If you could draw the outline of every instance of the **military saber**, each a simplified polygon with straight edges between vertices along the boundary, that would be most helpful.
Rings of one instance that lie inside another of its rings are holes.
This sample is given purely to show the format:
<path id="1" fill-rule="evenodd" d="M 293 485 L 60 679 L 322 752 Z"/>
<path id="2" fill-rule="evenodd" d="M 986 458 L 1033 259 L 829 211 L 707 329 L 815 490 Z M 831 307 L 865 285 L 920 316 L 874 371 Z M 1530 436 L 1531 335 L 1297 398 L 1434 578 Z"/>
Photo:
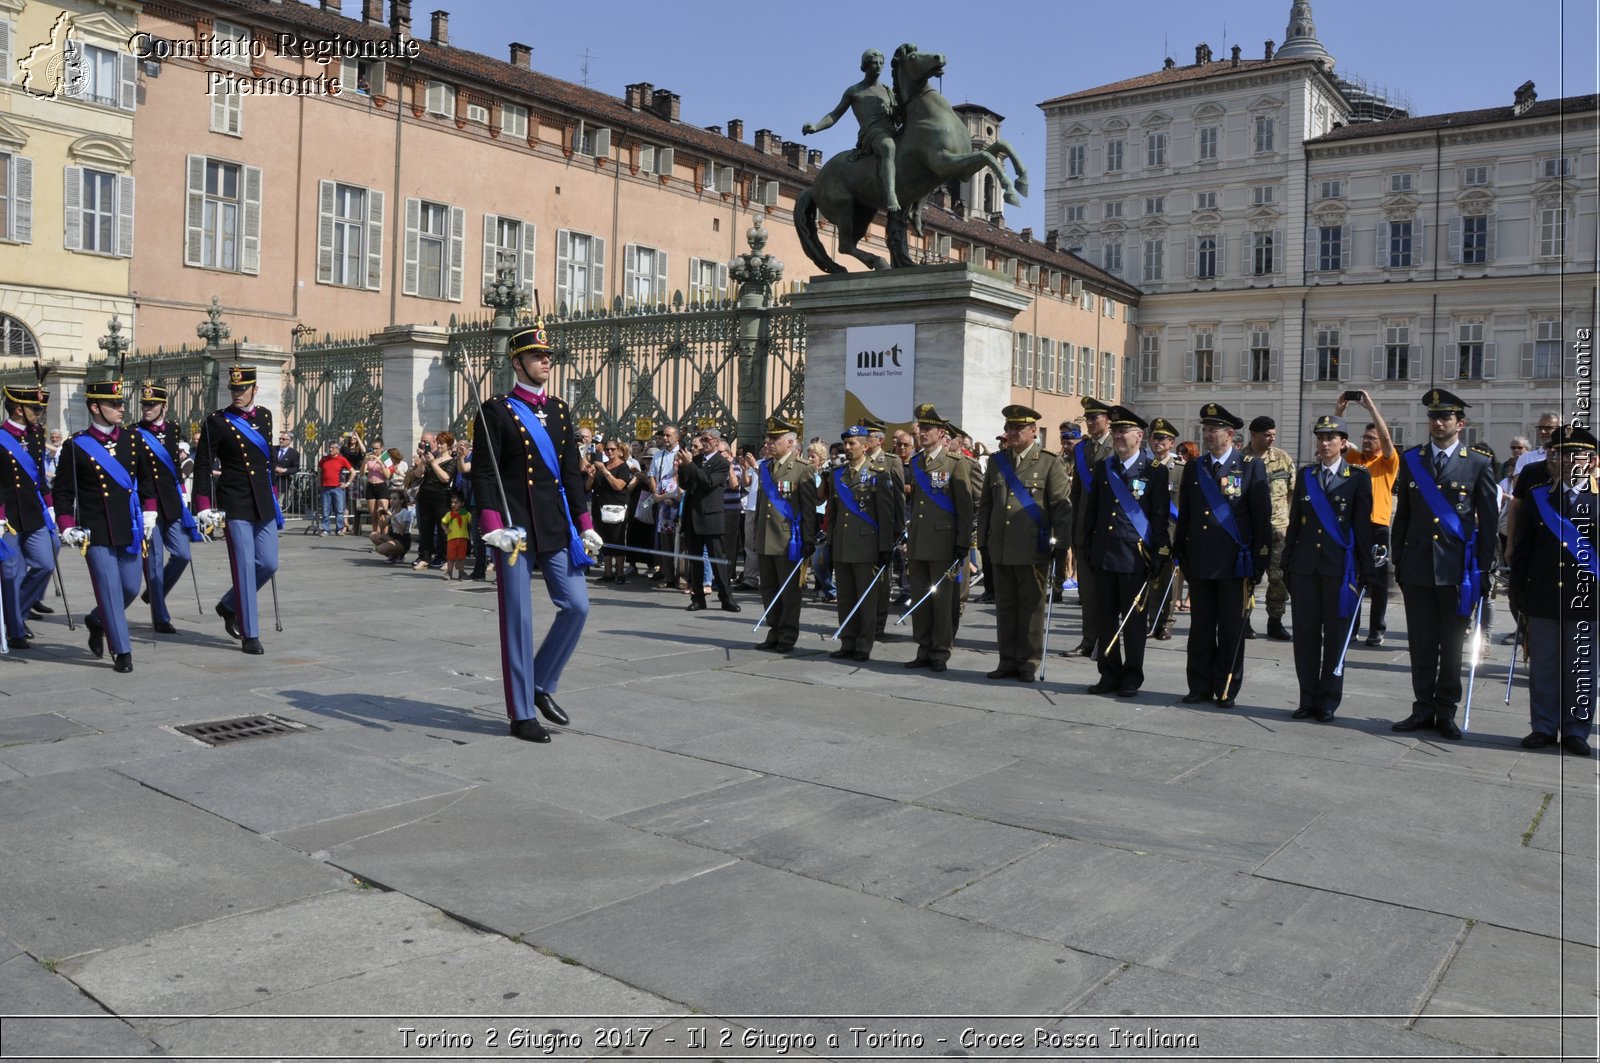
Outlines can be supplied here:
<path id="1" fill-rule="evenodd" d="M 1242 589 L 1244 597 L 1240 629 L 1230 659 L 1230 670 L 1226 677 L 1223 691 L 1216 696 L 1224 699 L 1228 698 L 1233 678 L 1242 663 L 1242 656 L 1244 633 L 1249 623 L 1254 606 L 1254 591 L 1250 587 L 1250 581 L 1244 579 Z"/>
<path id="2" fill-rule="evenodd" d="M 1093 658 L 1097 661 L 1103 659 L 1113 648 L 1118 641 L 1126 625 L 1136 613 L 1140 612 L 1148 596 L 1150 585 L 1148 580 L 1143 583 L 1139 592 L 1133 600 L 1128 610 L 1112 636 L 1103 649 L 1097 651 Z"/>
<path id="3" fill-rule="evenodd" d="M 831 637 L 831 641 L 840 641 L 840 635 L 862 605 L 872 593 L 874 587 L 883 574 L 892 563 L 894 550 L 898 548 L 908 535 L 909 529 L 908 523 L 889 551 L 890 561 L 880 565 L 860 597 Z"/>
<path id="4" fill-rule="evenodd" d="M 1512 688 L 1516 670 L 1518 649 L 1521 643 L 1522 624 L 1518 623 L 1514 630 L 1514 640 L 1512 645 L 1510 662 L 1507 676 L 1504 703 L 1510 706 Z"/>
<path id="5" fill-rule="evenodd" d="M 804 566 L 804 559 L 795 561 L 792 571 L 779 588 L 777 593 L 761 615 L 752 631 L 758 631 L 772 610 L 777 606 L 790 583 L 794 580 Z"/>
<path id="6" fill-rule="evenodd" d="M 1363 585 L 1359 590 L 1350 625 L 1347 630 L 1345 638 L 1338 661 L 1331 673 L 1334 677 L 1342 677 L 1344 667 L 1350 646 L 1360 619 L 1362 604 L 1367 590 Z"/>
<path id="7" fill-rule="evenodd" d="M 729 559 L 721 558 L 711 558 L 674 551 L 668 551 L 628 546 L 619 544 L 605 544 L 604 549 L 629 552 L 669 558 L 685 561 L 698 561 L 715 565 L 730 565 L 734 563 Z"/>
<path id="8" fill-rule="evenodd" d="M 1154 613 L 1155 619 L 1147 630 L 1147 637 L 1155 632 L 1159 626 L 1161 617 L 1175 585 L 1175 580 L 1180 568 L 1176 561 L 1172 561 L 1173 570 L 1170 574 L 1163 594 Z"/>
<path id="9" fill-rule="evenodd" d="M 514 527 L 510 516 L 508 499 L 494 447 L 493 441 L 470 361 L 463 356 L 463 365 L 472 400 L 477 408 L 473 419 L 481 421 L 484 434 L 484 439 L 501 504 L 501 512 L 508 528 Z M 518 541 L 507 555 L 507 566 L 514 567 L 523 547 L 523 541 Z"/>
<path id="10" fill-rule="evenodd" d="M 915 603 L 896 621 L 897 625 L 902 624 L 922 605 L 937 592 L 938 588 L 958 570 L 968 560 L 965 550 L 941 575 L 928 591 Z"/>
<path id="11" fill-rule="evenodd" d="M 1474 609 L 1472 626 L 1470 630 L 1473 641 L 1473 649 L 1470 663 L 1467 688 L 1464 705 L 1463 730 L 1470 730 L 1470 712 L 1475 683 L 1475 676 L 1482 654 L 1482 635 L 1481 618 L 1484 598 L 1480 597 Z"/>

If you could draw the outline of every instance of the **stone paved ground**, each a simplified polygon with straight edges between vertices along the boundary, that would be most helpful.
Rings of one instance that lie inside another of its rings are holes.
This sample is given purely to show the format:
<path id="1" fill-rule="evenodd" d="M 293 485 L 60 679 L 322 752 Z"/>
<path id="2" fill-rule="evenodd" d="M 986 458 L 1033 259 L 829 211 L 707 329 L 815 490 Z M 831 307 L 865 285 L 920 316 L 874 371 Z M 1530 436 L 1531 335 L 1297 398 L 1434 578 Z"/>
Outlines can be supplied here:
<path id="1" fill-rule="evenodd" d="M 147 612 L 135 604 L 136 672 L 124 678 L 90 657 L 59 615 L 35 623 L 43 649 L 0 660 L 0 1013 L 0 1057 L 376 1059 L 809 1055 L 825 1057 L 1593 1058 L 1596 1050 L 1596 764 L 1516 747 L 1527 726 L 1523 683 L 1504 706 L 1505 647 L 1490 655 L 1465 742 L 1390 733 L 1409 700 L 1403 641 L 1353 652 L 1344 714 L 1335 726 L 1294 722 L 1290 646 L 1252 641 L 1239 708 L 1182 707 L 1182 638 L 1151 645 L 1148 690 L 1134 701 L 1085 696 L 1091 664 L 1053 657 L 1042 685 L 989 682 L 992 607 L 971 608 L 947 675 L 902 670 L 911 645 L 891 641 L 864 667 L 827 660 L 830 612 L 808 605 L 802 652 L 783 659 L 750 650 L 755 612 L 684 614 L 682 596 L 643 587 L 598 588 L 585 640 L 559 692 L 575 723 L 546 747 L 505 737 L 491 587 L 377 565 L 360 540 L 288 536 L 282 541 L 284 633 L 266 632 L 267 657 L 240 655 L 213 616 L 197 620 L 188 584 L 176 597 L 181 633 L 151 645 Z M 302 732 L 211 749 L 173 731 L 178 724 L 261 713 L 306 725 Z M 207 610 L 223 586 L 223 549 L 200 549 Z M 68 595 L 80 610 L 90 597 L 81 561 L 66 557 Z M 1076 642 L 1076 607 L 1056 616 L 1055 646 Z"/>

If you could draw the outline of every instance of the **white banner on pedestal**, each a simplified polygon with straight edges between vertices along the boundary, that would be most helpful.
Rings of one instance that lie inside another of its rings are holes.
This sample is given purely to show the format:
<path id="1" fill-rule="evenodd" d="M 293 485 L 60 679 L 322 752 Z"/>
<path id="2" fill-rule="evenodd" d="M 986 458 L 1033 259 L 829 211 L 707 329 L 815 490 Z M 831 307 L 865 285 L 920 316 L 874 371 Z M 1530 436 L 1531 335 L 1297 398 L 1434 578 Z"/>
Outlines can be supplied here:
<path id="1" fill-rule="evenodd" d="M 845 425 L 854 424 L 864 415 L 869 415 L 892 427 L 908 425 L 913 419 L 913 403 L 916 326 L 912 324 L 847 327 L 845 331 Z"/>

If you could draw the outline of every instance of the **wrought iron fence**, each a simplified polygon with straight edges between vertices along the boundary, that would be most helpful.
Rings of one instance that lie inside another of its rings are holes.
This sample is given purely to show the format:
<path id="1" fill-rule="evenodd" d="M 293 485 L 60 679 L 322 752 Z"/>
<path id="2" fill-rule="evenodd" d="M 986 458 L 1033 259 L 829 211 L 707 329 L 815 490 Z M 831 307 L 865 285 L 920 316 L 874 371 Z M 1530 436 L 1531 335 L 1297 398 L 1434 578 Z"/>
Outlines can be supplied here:
<path id="1" fill-rule="evenodd" d="M 214 407 L 217 379 L 217 362 L 211 351 L 203 346 L 193 348 L 183 345 L 171 350 L 159 347 L 153 352 L 130 354 L 123 368 L 130 399 L 130 409 L 135 420 L 138 416 L 138 389 L 147 382 L 166 388 L 168 395 L 167 418 L 178 423 L 181 439 L 192 442 L 199 431 L 201 423 Z M 86 382 L 109 379 L 117 367 L 108 357 L 88 362 L 85 377 Z"/>
<path id="2" fill-rule="evenodd" d="M 338 336 L 325 333 L 321 340 L 295 343 L 293 362 L 283 381 L 284 426 L 301 455 L 302 471 L 285 487 L 286 513 L 315 515 L 317 508 L 315 468 L 325 442 L 356 433 L 365 443 L 382 437 L 383 351 L 369 334 Z M 354 498 L 348 501 L 349 510 L 359 512 Z"/>

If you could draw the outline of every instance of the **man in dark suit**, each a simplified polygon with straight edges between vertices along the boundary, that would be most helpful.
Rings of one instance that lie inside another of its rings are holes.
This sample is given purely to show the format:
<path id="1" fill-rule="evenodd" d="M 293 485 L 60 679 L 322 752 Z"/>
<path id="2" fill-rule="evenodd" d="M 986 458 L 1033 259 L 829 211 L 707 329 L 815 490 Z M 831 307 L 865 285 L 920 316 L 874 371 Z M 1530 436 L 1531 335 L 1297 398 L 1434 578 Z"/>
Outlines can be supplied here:
<path id="1" fill-rule="evenodd" d="M 724 612 L 740 612 L 742 608 L 731 598 L 724 552 L 725 490 L 729 481 L 730 463 L 720 452 L 721 434 L 716 428 L 707 428 L 694 438 L 693 447 L 680 449 L 677 456 L 678 482 L 684 493 L 682 527 L 684 552 L 689 555 L 691 601 L 688 611 L 703 610 L 707 608 L 700 559 L 703 551 L 710 559 L 713 585 Z"/>
<path id="2" fill-rule="evenodd" d="M 1109 404 L 1086 395 L 1082 401 L 1085 423 L 1085 436 L 1069 451 L 1064 448 L 1060 459 L 1073 467 L 1068 500 L 1074 514 L 1070 533 L 1083 620 L 1082 640 L 1074 649 L 1063 651 L 1062 656 L 1091 655 L 1107 618 L 1101 615 L 1095 584 L 1098 575 L 1088 562 L 1088 533 L 1091 514 L 1086 503 L 1086 496 L 1092 484 L 1094 467 L 1111 453 Z M 1116 617 L 1109 621 L 1114 626 Z"/>
<path id="3" fill-rule="evenodd" d="M 1234 434 L 1245 422 L 1215 402 L 1201 408 L 1203 454 L 1198 461 L 1186 465 L 1182 476 L 1174 556 L 1189 585 L 1192 605 L 1185 704 L 1214 699 L 1220 707 L 1232 707 L 1242 684 L 1243 633 L 1253 589 L 1266 575 L 1271 549 L 1271 507 L 1267 474 L 1262 462 L 1233 445 Z"/>
<path id="4" fill-rule="evenodd" d="M 1497 539 L 1498 501 L 1491 461 L 1473 452 L 1460 438 L 1469 405 L 1450 392 L 1435 388 L 1425 394 L 1430 441 L 1405 452 L 1400 471 L 1400 489 L 1393 527 L 1393 558 L 1397 580 L 1403 588 L 1414 698 L 1411 715 L 1391 727 L 1400 732 L 1434 727 L 1445 739 L 1459 739 L 1462 733 L 1453 720 L 1462 693 L 1461 668 L 1463 644 L 1474 609 L 1491 588 Z"/>
<path id="5" fill-rule="evenodd" d="M 511 736 L 540 744 L 551 740 L 535 712 L 561 726 L 570 719 L 554 698 L 562 671 L 577 647 L 590 606 L 584 572 L 604 545 L 593 524 L 575 423 L 566 402 L 546 389 L 552 366 L 552 350 L 542 323 L 517 330 L 510 338 L 508 352 L 516 383 L 510 392 L 485 401 L 477 414 L 472 463 L 473 488 L 485 543 L 495 549 L 503 680 Z M 533 649 L 531 590 L 533 563 L 515 567 L 524 549 L 536 558 L 556 613 L 536 654 Z"/>
<path id="6" fill-rule="evenodd" d="M 1086 504 L 1090 512 L 1087 561 L 1098 574 L 1095 584 L 1104 623 L 1097 639 L 1099 681 L 1088 688 L 1090 694 L 1116 693 L 1120 697 L 1134 697 L 1143 685 L 1146 638 L 1145 616 L 1131 615 L 1118 633 L 1118 625 L 1141 596 L 1148 596 L 1147 587 L 1159 563 L 1170 555 L 1168 536 L 1168 470 L 1142 449 L 1146 422 L 1126 406 L 1114 406 L 1110 412 L 1112 454 L 1095 466 Z"/>
<path id="7" fill-rule="evenodd" d="M 292 446 L 289 432 L 279 432 L 278 441 L 273 453 L 273 466 L 274 482 L 280 498 L 290 498 L 293 478 L 302 463 L 298 450 Z"/>
<path id="8" fill-rule="evenodd" d="M 1588 758 L 1596 688 L 1593 664 L 1594 626 L 1600 579 L 1595 550 L 1600 511 L 1594 476 L 1596 437 L 1585 428 L 1558 427 L 1546 447 L 1548 479 L 1528 492 L 1510 553 L 1511 595 L 1514 611 L 1525 620 L 1531 659 L 1529 677 L 1530 733 L 1521 741 L 1522 748 L 1535 749 L 1559 743 L 1571 754 Z"/>
<path id="9" fill-rule="evenodd" d="M 1288 581 L 1293 620 L 1294 657 L 1299 685 L 1299 701 L 1292 718 L 1332 722 L 1341 701 L 1343 678 L 1333 672 L 1344 655 L 1360 587 L 1374 582 L 1371 515 L 1373 499 L 1371 478 L 1366 469 L 1351 464 L 1342 457 L 1348 442 L 1348 425 L 1342 417 L 1331 415 L 1320 417 L 1314 426 L 1316 461 L 1302 468 L 1291 493 L 1287 532 L 1281 562 Z"/>

